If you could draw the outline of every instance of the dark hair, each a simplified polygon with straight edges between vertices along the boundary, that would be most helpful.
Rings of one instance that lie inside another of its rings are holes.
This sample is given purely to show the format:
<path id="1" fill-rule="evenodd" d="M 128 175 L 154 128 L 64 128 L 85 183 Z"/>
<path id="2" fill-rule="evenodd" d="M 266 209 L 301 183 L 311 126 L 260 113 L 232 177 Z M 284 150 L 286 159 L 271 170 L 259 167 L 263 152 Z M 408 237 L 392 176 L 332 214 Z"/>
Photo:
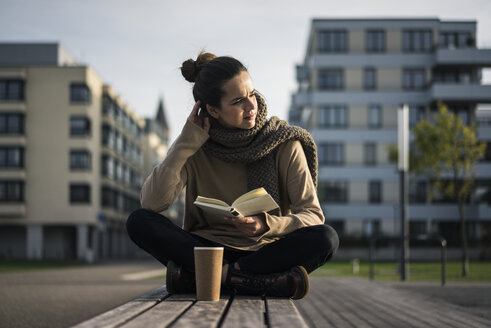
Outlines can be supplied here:
<path id="1" fill-rule="evenodd" d="M 205 109 L 207 104 L 220 108 L 220 102 L 224 93 L 222 88 L 225 83 L 241 72 L 247 70 L 243 64 L 233 57 L 223 56 L 217 57 L 216 55 L 202 51 L 198 56 L 196 60 L 189 59 L 182 63 L 181 72 L 187 81 L 194 83 L 193 90 L 193 95 L 196 102 L 200 99 L 202 108 Z"/>

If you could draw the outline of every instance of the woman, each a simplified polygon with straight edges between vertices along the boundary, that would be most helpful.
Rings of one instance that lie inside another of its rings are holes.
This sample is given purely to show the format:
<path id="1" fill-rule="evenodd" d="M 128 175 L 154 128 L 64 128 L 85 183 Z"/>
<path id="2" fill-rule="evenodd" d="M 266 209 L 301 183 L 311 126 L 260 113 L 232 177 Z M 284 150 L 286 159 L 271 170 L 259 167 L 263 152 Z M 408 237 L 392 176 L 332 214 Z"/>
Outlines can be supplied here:
<path id="1" fill-rule="evenodd" d="M 336 251 L 339 242 L 336 232 L 324 222 L 324 217 L 316 195 L 317 159 L 315 143 L 309 133 L 299 127 L 292 127 L 275 117 L 268 120 L 265 101 L 256 91 L 246 68 L 237 60 L 231 57 L 221 57 L 201 52 L 196 61 L 189 59 L 182 64 L 181 71 L 187 81 L 194 83 L 193 93 L 196 103 L 181 133 L 169 150 L 163 162 L 156 166 L 142 187 L 141 196 L 142 208 L 131 214 L 127 222 L 127 233 L 136 244 L 167 266 L 167 288 L 170 293 L 194 292 L 194 268 L 193 247 L 198 246 L 224 246 L 223 287 L 238 293 L 288 297 L 299 299 L 307 295 L 309 287 L 308 274 L 328 261 Z M 279 205 L 279 209 L 249 217 L 231 218 L 213 216 L 202 211 L 192 203 L 198 195 L 220 199 L 230 204 L 234 199 L 248 191 L 263 186 Z M 185 214 L 183 230 L 158 213 L 170 207 L 185 186 Z"/>

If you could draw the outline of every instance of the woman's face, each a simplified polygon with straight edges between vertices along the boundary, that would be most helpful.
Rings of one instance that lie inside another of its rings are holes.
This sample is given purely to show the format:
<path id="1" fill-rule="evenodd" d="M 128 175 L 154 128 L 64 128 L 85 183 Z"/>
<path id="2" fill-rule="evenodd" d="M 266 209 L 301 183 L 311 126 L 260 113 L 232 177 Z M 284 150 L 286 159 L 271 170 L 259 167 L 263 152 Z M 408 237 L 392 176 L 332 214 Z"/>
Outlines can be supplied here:
<path id="1" fill-rule="evenodd" d="M 255 127 L 256 118 L 258 109 L 255 94 L 255 90 L 249 75 L 246 71 L 242 71 L 230 80 L 225 83 L 223 87 L 224 95 L 221 100 L 221 106 L 218 108 L 211 106 L 207 106 L 209 114 L 217 120 L 220 124 L 227 128 L 232 128 L 249 129 Z"/>

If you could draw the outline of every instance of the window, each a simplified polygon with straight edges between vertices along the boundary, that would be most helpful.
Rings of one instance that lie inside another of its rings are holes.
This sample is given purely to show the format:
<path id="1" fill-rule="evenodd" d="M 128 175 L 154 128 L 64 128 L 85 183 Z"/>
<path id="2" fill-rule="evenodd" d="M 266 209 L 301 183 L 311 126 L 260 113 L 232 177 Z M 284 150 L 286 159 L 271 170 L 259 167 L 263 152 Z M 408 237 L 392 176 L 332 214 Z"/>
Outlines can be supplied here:
<path id="1" fill-rule="evenodd" d="M 471 33 L 467 32 L 440 32 L 439 41 L 440 47 L 447 48 L 459 48 L 472 47 L 476 45 L 471 35 Z"/>
<path id="2" fill-rule="evenodd" d="M 141 175 L 132 170 L 131 171 L 130 178 L 131 182 L 131 186 L 135 188 L 140 189 L 141 187 L 142 180 Z"/>
<path id="3" fill-rule="evenodd" d="M 24 100 L 24 81 L 19 79 L 0 79 L 0 101 L 19 101 Z"/>
<path id="4" fill-rule="evenodd" d="M 91 93 L 89 88 L 86 84 L 82 83 L 72 83 L 70 86 L 70 101 L 73 103 L 78 103 L 87 104 L 91 102 Z"/>
<path id="5" fill-rule="evenodd" d="M 108 125 L 103 125 L 102 128 L 102 144 L 105 146 L 111 147 L 113 144 L 113 135 L 112 128 Z"/>
<path id="6" fill-rule="evenodd" d="M 410 220 L 409 223 L 409 231 L 410 235 L 419 235 L 426 234 L 427 230 L 427 228 L 426 221 L 422 220 Z"/>
<path id="7" fill-rule="evenodd" d="M 457 68 L 444 68 L 434 69 L 433 74 L 433 82 L 437 83 L 460 84 L 469 84 L 476 81 L 475 80 L 471 69 L 466 67 L 461 67 Z"/>
<path id="8" fill-rule="evenodd" d="M 347 32 L 342 30 L 326 30 L 324 31 L 318 31 L 318 52 L 347 52 Z"/>
<path id="9" fill-rule="evenodd" d="M 327 70 L 320 70 L 318 74 L 318 89 L 323 90 L 340 90 L 344 88 L 344 82 L 343 71 L 340 69 L 331 69 Z"/>
<path id="10" fill-rule="evenodd" d="M 71 150 L 70 153 L 70 169 L 79 170 L 89 170 L 91 167 L 91 155 L 89 151 L 87 150 Z"/>
<path id="11" fill-rule="evenodd" d="M 292 109 L 288 111 L 288 121 L 291 123 L 289 124 L 296 123 L 301 123 L 301 115 L 302 111 L 297 109 Z"/>
<path id="12" fill-rule="evenodd" d="M 90 135 L 91 130 L 90 121 L 87 117 L 77 116 L 72 116 L 70 119 L 70 135 L 73 136 L 86 136 Z"/>
<path id="13" fill-rule="evenodd" d="M 122 138 L 120 133 L 116 130 L 114 132 L 114 138 L 113 149 L 117 151 L 117 152 L 121 152 L 122 142 Z"/>
<path id="14" fill-rule="evenodd" d="M 432 30 L 404 30 L 403 33 L 403 52 L 431 52 L 433 47 L 432 44 Z"/>
<path id="15" fill-rule="evenodd" d="M 369 52 L 385 52 L 386 50 L 386 40 L 385 31 L 383 30 L 368 30 L 366 33 L 366 51 Z"/>
<path id="16" fill-rule="evenodd" d="M 70 203 L 90 203 L 91 201 L 91 188 L 89 184 L 79 183 L 74 183 L 70 184 Z"/>
<path id="17" fill-rule="evenodd" d="M 469 111 L 467 108 L 457 108 L 453 107 L 455 108 L 451 108 L 451 110 L 453 113 L 455 115 L 459 117 L 465 125 L 469 125 L 470 122 Z"/>
<path id="18" fill-rule="evenodd" d="M 376 88 L 376 72 L 375 68 L 365 68 L 364 71 L 364 89 L 367 90 L 375 90 Z"/>
<path id="19" fill-rule="evenodd" d="M 24 168 L 24 147 L 0 147 L 0 168 Z"/>
<path id="20" fill-rule="evenodd" d="M 374 143 L 365 143 L 364 146 L 364 161 L 365 165 L 372 166 L 376 164 L 376 144 Z"/>
<path id="21" fill-rule="evenodd" d="M 319 162 L 320 164 L 329 165 L 335 166 L 344 164 L 344 145 L 341 143 L 327 143 L 319 145 L 318 150 Z"/>
<path id="22" fill-rule="evenodd" d="M 380 220 L 378 219 L 365 219 L 363 223 L 363 231 L 365 236 L 372 236 L 379 235 L 381 231 L 380 230 Z"/>
<path id="23" fill-rule="evenodd" d="M 24 114 L 18 113 L 0 113 L 0 134 L 24 134 Z"/>
<path id="24" fill-rule="evenodd" d="M 420 120 L 425 119 L 425 114 L 426 116 L 424 105 L 409 105 L 409 125 L 412 127 L 416 125 Z"/>
<path id="25" fill-rule="evenodd" d="M 369 120 L 368 124 L 370 128 L 380 128 L 382 125 L 382 120 L 381 109 L 380 105 L 370 105 L 369 108 L 369 113 L 368 120 Z"/>
<path id="26" fill-rule="evenodd" d="M 103 155 L 102 157 L 101 164 L 101 168 L 102 172 L 101 172 L 104 177 L 107 177 L 112 179 L 114 175 L 114 169 L 113 162 L 112 158 L 108 155 Z"/>
<path id="27" fill-rule="evenodd" d="M 24 202 L 24 181 L 8 181 L 2 180 L 4 181 L 0 181 L 0 202 Z"/>
<path id="28" fill-rule="evenodd" d="M 116 197 L 115 193 L 112 188 L 107 186 L 103 186 L 101 189 L 101 205 L 104 207 L 109 207 L 114 208 L 116 203 Z"/>
<path id="29" fill-rule="evenodd" d="M 318 109 L 318 116 L 317 118 L 319 127 L 332 128 L 345 128 L 347 125 L 347 110 L 346 106 L 340 105 L 331 105 L 323 107 Z"/>
<path id="30" fill-rule="evenodd" d="M 382 199 L 382 186 L 381 181 L 370 181 L 369 184 L 369 191 L 368 189 L 369 201 L 371 203 L 381 203 Z"/>
<path id="31" fill-rule="evenodd" d="M 486 144 L 486 147 L 484 155 L 482 159 L 484 161 L 491 162 L 491 142 L 488 141 Z"/>
<path id="32" fill-rule="evenodd" d="M 427 182 L 425 181 L 415 181 L 417 182 L 410 183 L 409 186 L 409 202 L 412 203 L 426 203 L 427 199 Z"/>
<path id="33" fill-rule="evenodd" d="M 112 116 L 114 111 L 114 109 L 116 106 L 115 102 L 109 95 L 105 94 L 103 97 L 103 114 L 110 116 Z"/>
<path id="34" fill-rule="evenodd" d="M 113 176 L 112 178 L 115 180 L 120 180 L 121 174 L 121 166 L 118 160 L 116 159 L 114 159 L 113 163 L 114 167 Z"/>
<path id="35" fill-rule="evenodd" d="M 326 181 L 322 182 L 319 182 L 319 188 L 318 186 L 319 193 L 319 197 L 321 202 L 334 203 L 346 203 L 348 200 L 348 183 L 345 181 Z"/>
<path id="36" fill-rule="evenodd" d="M 408 90 L 422 90 L 426 87 L 425 78 L 425 70 L 423 69 L 404 69 L 403 72 L 403 89 Z"/>

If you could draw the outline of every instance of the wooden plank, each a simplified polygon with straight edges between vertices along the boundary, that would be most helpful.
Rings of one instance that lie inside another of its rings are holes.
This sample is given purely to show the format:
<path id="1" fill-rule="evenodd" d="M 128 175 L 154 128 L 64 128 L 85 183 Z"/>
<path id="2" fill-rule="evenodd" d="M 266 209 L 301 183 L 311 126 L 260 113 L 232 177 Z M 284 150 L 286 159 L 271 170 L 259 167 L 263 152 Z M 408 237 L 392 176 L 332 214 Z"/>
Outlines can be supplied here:
<path id="1" fill-rule="evenodd" d="M 88 320 L 81 323 L 72 328 L 90 328 L 115 327 L 131 319 L 132 317 L 136 316 L 157 304 L 157 301 L 131 301 L 114 309 Z"/>
<path id="2" fill-rule="evenodd" d="M 167 293 L 166 286 L 164 285 L 147 293 L 135 299 L 135 301 L 139 301 L 152 300 L 160 301 L 167 297 L 169 294 Z"/>
<path id="3" fill-rule="evenodd" d="M 133 300 L 111 310 L 103 313 L 95 317 L 74 326 L 72 328 L 91 328 L 114 327 L 124 323 L 125 322 L 154 306 L 161 300 L 168 295 L 165 286 L 163 286 L 147 293 Z"/>
<path id="4" fill-rule="evenodd" d="M 145 312 L 134 318 L 120 327 L 129 328 L 139 328 L 143 327 L 148 328 L 161 327 L 165 327 L 174 321 L 195 302 L 194 297 L 189 297 L 181 295 L 172 295 Z"/>
<path id="5" fill-rule="evenodd" d="M 306 328 L 308 327 L 297 309 L 293 303 L 290 299 L 271 298 L 267 298 L 266 301 L 270 327 L 291 327 Z"/>
<path id="6" fill-rule="evenodd" d="M 252 328 L 263 327 L 265 326 L 264 317 L 264 310 L 265 312 L 264 301 L 259 297 L 236 296 L 233 300 L 222 326 L 226 328 Z"/>
<path id="7" fill-rule="evenodd" d="M 212 302 L 200 301 L 195 303 L 189 310 L 184 313 L 172 327 L 180 327 L 184 328 L 189 327 L 197 327 L 201 328 L 210 327 L 217 327 L 220 319 L 229 301 L 228 297 L 225 297 L 216 302 Z"/>
<path id="8" fill-rule="evenodd" d="M 311 303 L 311 307 L 315 309 L 317 315 L 316 320 L 324 321 L 325 322 L 317 327 L 357 327 L 359 326 L 364 327 L 368 326 L 364 322 L 356 317 L 353 319 L 352 313 L 353 309 L 347 308 L 345 306 L 341 301 L 341 297 L 332 289 L 328 294 L 324 293 L 319 289 L 317 289 L 312 291 L 308 298 Z"/>

